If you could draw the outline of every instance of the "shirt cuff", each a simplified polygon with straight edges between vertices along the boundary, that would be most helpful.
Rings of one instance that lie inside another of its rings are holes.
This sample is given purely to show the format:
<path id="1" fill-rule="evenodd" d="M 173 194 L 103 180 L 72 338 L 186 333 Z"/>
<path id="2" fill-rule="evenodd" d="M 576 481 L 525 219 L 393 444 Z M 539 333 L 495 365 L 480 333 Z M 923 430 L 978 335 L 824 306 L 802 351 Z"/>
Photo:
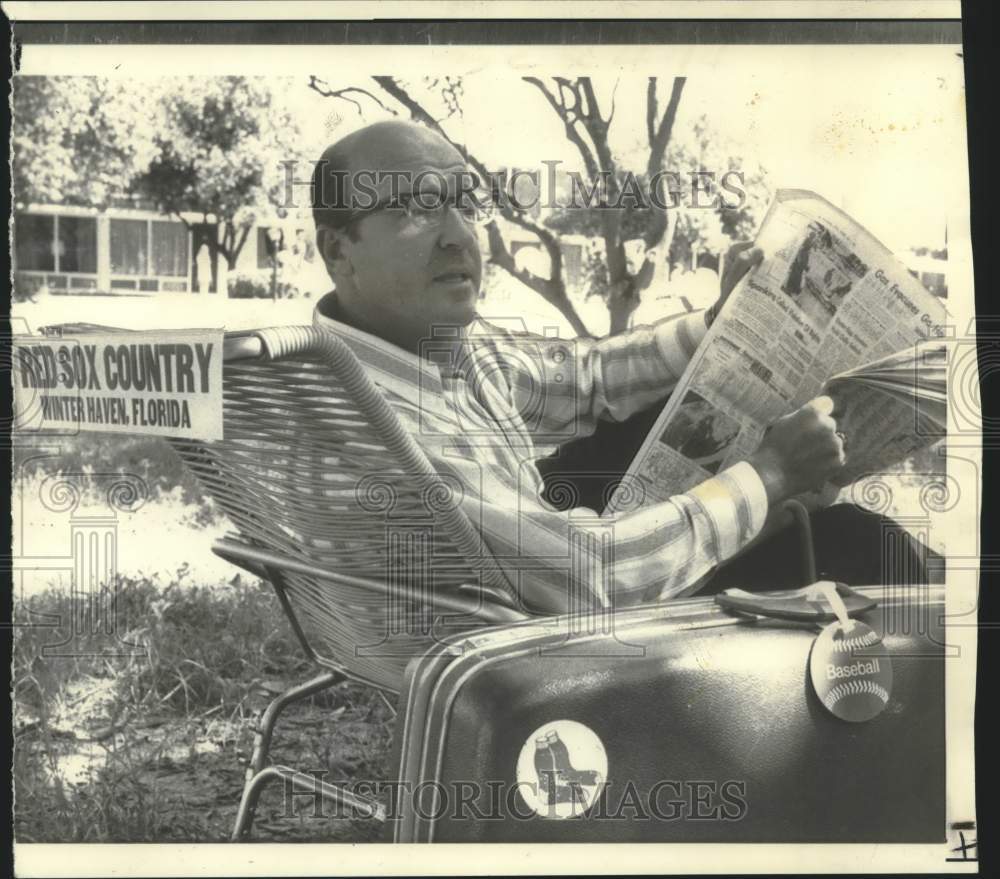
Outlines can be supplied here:
<path id="1" fill-rule="evenodd" d="M 768 506 L 767 494 L 763 483 L 753 466 L 747 462 L 739 462 L 688 491 L 687 495 L 695 499 L 705 512 L 713 527 L 717 545 L 719 562 L 728 559 L 747 544 L 759 533 L 767 516 Z"/>
<path id="2" fill-rule="evenodd" d="M 675 376 L 680 377 L 707 332 L 707 328 L 704 310 L 689 313 L 679 318 L 669 318 L 654 325 L 653 331 L 659 349 Z"/>

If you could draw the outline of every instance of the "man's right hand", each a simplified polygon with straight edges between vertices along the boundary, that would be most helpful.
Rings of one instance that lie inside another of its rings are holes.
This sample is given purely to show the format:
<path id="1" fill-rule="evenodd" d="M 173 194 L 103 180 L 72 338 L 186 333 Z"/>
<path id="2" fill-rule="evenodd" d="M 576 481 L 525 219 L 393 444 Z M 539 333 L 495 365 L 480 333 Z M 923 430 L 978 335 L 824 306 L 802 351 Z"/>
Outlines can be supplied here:
<path id="1" fill-rule="evenodd" d="M 834 402 L 830 397 L 820 396 L 794 412 L 776 421 L 765 434 L 762 443 L 749 460 L 760 476 L 767 492 L 769 504 L 773 505 L 803 492 L 818 489 L 844 466 L 845 460 L 843 440 L 837 433 L 837 425 L 833 416 Z"/>

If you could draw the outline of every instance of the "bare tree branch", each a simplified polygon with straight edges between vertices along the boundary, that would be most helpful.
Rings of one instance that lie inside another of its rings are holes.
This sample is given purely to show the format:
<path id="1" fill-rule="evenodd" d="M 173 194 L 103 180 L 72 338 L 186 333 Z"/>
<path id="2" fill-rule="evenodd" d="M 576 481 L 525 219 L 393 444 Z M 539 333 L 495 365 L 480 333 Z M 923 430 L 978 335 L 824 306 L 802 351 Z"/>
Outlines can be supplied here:
<path id="1" fill-rule="evenodd" d="M 460 97 L 463 93 L 463 85 L 461 77 L 444 76 L 444 84 L 441 88 L 442 97 L 448 110 L 447 119 L 456 115 L 461 118 L 463 115 Z"/>
<path id="2" fill-rule="evenodd" d="M 441 127 L 440 123 L 415 100 L 409 94 L 392 76 L 381 75 L 372 77 L 381 88 L 409 111 L 412 120 L 425 124 L 457 147 L 466 156 L 465 149 L 450 139 Z"/>
<path id="3" fill-rule="evenodd" d="M 524 214 L 509 209 L 500 211 L 505 219 L 537 236 L 545 248 L 550 260 L 552 282 L 562 285 L 563 280 L 563 263 L 561 246 L 558 236 L 544 226 L 535 222 Z"/>
<path id="4" fill-rule="evenodd" d="M 372 100 L 389 113 L 396 115 L 395 111 L 385 105 L 377 96 L 366 90 L 358 87 L 348 87 L 336 90 L 329 88 L 324 81 L 314 75 L 310 75 L 308 86 L 322 96 L 342 99 L 354 105 L 359 115 L 363 114 L 360 102 L 346 96 L 352 92 L 361 94 Z"/>
<path id="5" fill-rule="evenodd" d="M 616 78 L 615 84 L 612 90 L 611 99 L 611 105 L 608 117 L 606 121 L 608 127 L 610 128 L 615 112 L 616 104 L 616 95 L 620 82 L 620 78 Z"/>
<path id="6" fill-rule="evenodd" d="M 652 76 L 648 78 L 647 91 L 646 124 L 648 145 L 652 148 L 655 138 L 655 132 L 656 120 L 658 112 L 657 89 L 657 77 Z"/>
<path id="7" fill-rule="evenodd" d="M 670 97 L 666 108 L 655 135 L 650 144 L 651 149 L 647 165 L 647 173 L 651 176 L 661 169 L 666 150 L 670 140 L 682 92 L 686 81 L 686 77 L 675 77 Z"/>
<path id="8" fill-rule="evenodd" d="M 599 107 L 590 77 L 580 77 L 577 82 L 585 98 L 588 109 L 581 119 L 595 147 L 599 165 L 602 170 L 614 171 L 614 164 L 608 141 L 608 122 L 602 118 Z"/>
<path id="9" fill-rule="evenodd" d="M 576 123 L 580 118 L 579 95 L 566 79 L 556 78 L 561 97 L 556 98 L 539 78 L 527 76 L 523 80 L 539 89 L 563 123 L 567 138 L 577 147 L 591 181 L 597 178 L 599 171 L 598 163 L 591 148 L 584 140 L 576 127 Z M 565 96 L 568 91 L 575 99 L 573 106 L 568 105 Z"/>
<path id="10" fill-rule="evenodd" d="M 560 278 L 554 276 L 549 279 L 543 278 L 526 269 L 517 267 L 514 257 L 510 252 L 496 223 L 491 223 L 487 228 L 490 250 L 490 261 L 507 272 L 541 296 L 545 300 L 560 310 L 567 319 L 578 336 L 590 338 L 591 334 L 576 312 L 565 293 L 565 287 Z"/>
<path id="11" fill-rule="evenodd" d="M 495 221 L 487 226 L 487 231 L 491 255 L 491 261 L 540 294 L 548 300 L 552 294 L 552 286 L 548 280 L 538 276 L 526 269 L 518 268 L 513 256 L 507 247 L 504 239 Z"/>
<path id="12" fill-rule="evenodd" d="M 582 114 L 582 98 L 579 93 L 575 82 L 563 77 L 553 77 L 559 94 L 559 101 L 565 111 L 567 120 L 574 125 L 580 118 Z"/>

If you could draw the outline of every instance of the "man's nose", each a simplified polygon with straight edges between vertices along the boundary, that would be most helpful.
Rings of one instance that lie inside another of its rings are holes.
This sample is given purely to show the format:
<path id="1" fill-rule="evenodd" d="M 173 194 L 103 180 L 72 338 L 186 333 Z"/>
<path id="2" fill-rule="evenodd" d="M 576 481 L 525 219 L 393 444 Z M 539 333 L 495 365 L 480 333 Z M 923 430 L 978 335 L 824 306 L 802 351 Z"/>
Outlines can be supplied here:
<path id="1" fill-rule="evenodd" d="M 438 244 L 442 247 L 454 246 L 466 248 L 471 247 L 478 247 L 478 241 L 475 226 L 464 219 L 457 207 L 453 203 L 444 207 L 444 212 L 439 229 Z"/>

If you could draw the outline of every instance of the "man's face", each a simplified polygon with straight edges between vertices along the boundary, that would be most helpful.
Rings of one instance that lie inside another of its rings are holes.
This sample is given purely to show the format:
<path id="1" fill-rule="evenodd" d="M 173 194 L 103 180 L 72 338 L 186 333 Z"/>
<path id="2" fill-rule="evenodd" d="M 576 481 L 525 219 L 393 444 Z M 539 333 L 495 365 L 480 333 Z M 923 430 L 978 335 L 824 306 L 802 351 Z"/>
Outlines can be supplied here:
<path id="1" fill-rule="evenodd" d="M 356 221 L 355 239 L 341 235 L 341 250 L 350 278 L 355 308 L 362 309 L 367 322 L 399 335 L 424 337 L 438 325 L 465 326 L 474 319 L 482 268 L 477 228 L 452 207 L 436 213 L 438 217 L 429 223 L 413 219 L 400 209 L 378 210 Z M 439 193 L 444 185 L 452 197 L 463 183 L 468 189 L 470 176 L 459 153 L 446 141 L 429 132 L 419 130 L 388 138 L 369 147 L 352 161 L 350 180 L 358 181 L 357 171 L 401 172 L 395 184 L 401 197 L 418 191 L 427 195 L 424 204 L 434 203 L 433 193 Z M 393 188 L 389 178 L 377 182 L 367 175 L 364 182 L 376 190 L 379 204 L 388 201 Z"/>

